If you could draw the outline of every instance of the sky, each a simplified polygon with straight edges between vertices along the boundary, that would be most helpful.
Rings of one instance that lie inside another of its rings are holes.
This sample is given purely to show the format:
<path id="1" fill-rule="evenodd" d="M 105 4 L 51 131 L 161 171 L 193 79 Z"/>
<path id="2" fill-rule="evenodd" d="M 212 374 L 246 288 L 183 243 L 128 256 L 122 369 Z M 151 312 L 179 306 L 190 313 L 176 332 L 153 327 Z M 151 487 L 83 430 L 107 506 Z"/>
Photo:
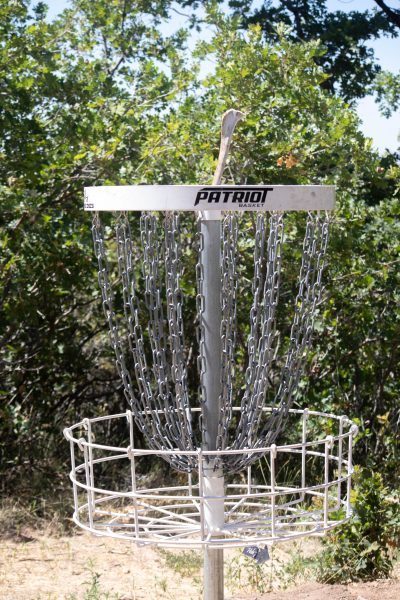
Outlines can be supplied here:
<path id="1" fill-rule="evenodd" d="M 358 102 L 357 111 L 359 116 L 362 121 L 361 128 L 365 135 L 372 138 L 375 147 L 382 153 L 387 149 L 394 151 L 399 147 L 400 123 L 400 110 L 389 119 L 385 119 L 380 113 L 377 105 L 372 96 L 368 96 Z M 383 69 L 395 72 L 399 72 L 400 42 L 400 38 L 383 38 L 369 42 L 370 46 L 374 49 L 376 58 Z M 373 0 L 327 0 L 327 5 L 330 10 L 340 10 L 345 11 L 372 9 L 377 6 Z M 54 17 L 70 4 L 69 0 L 46 0 L 49 7 L 48 18 L 52 19 Z M 389 0 L 389 4 L 395 7 L 397 3 Z"/>
<path id="2" fill-rule="evenodd" d="M 365 135 L 372 138 L 375 146 L 383 153 L 385 149 L 396 150 L 400 144 L 399 138 L 400 132 L 400 109 L 389 119 L 384 118 L 380 113 L 377 105 L 372 96 L 368 96 L 358 102 L 357 109 L 358 114 L 362 121 L 362 126 L 361 128 Z M 376 58 L 383 69 L 398 73 L 400 66 L 400 37 L 398 38 L 382 38 L 370 42 L 370 46 L 374 49 Z M 328 0 L 327 5 L 329 9 L 346 11 L 371 9 L 377 6 L 373 0 Z M 388 4 L 394 7 L 396 3 L 388 1 Z"/>

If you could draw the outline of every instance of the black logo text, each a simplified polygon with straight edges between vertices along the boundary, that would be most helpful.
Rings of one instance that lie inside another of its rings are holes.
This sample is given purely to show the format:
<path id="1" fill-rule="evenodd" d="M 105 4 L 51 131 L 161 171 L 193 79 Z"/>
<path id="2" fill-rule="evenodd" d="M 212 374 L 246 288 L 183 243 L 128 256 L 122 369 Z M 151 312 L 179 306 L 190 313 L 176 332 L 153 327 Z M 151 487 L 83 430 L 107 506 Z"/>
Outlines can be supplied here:
<path id="1" fill-rule="evenodd" d="M 273 187 L 252 187 L 233 188 L 204 188 L 197 193 L 195 204 L 196 207 L 200 202 L 215 203 L 226 203 L 229 201 L 235 203 L 255 205 L 253 204 L 261 204 L 265 203 L 268 192 L 273 191 Z"/>

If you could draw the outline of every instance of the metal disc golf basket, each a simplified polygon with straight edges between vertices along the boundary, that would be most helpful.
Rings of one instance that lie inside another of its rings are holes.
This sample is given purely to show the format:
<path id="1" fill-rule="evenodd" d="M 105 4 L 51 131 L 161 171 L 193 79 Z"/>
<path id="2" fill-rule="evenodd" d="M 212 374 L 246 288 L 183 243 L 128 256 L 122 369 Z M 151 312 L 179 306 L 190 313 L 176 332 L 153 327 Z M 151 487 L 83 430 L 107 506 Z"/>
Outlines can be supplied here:
<path id="1" fill-rule="evenodd" d="M 252 546 L 254 556 L 262 546 L 309 535 L 318 535 L 350 519 L 351 513 L 352 444 L 358 428 L 346 417 L 294 407 L 294 401 L 302 402 L 299 386 L 312 331 L 314 315 L 321 299 L 321 280 L 328 237 L 329 212 L 334 208 L 334 188 L 327 186 L 220 186 L 220 172 L 211 186 L 132 186 L 85 188 L 85 209 L 93 212 L 93 234 L 103 306 L 129 411 L 84 420 L 63 431 L 71 450 L 75 524 L 96 534 L 167 547 L 204 549 L 204 599 L 223 599 L 223 548 Z M 297 289 L 293 302 L 293 319 L 281 366 L 277 368 L 279 337 L 276 326 L 284 258 L 284 235 L 287 212 L 295 210 L 304 215 L 304 235 L 300 255 Z M 239 254 L 241 224 L 253 213 L 252 272 L 248 299 L 247 339 L 237 339 L 237 312 L 239 283 L 244 271 Z M 195 313 L 196 343 L 184 336 L 186 305 Z M 195 222 L 193 240 L 183 239 L 181 219 Z M 168 476 L 151 478 L 152 470 L 169 464 Z M 112 220 L 103 225 L 102 211 L 113 212 Z M 193 347 L 197 355 L 197 373 L 191 371 Z M 193 265 L 192 289 L 187 285 L 189 265 Z M 196 376 L 199 392 L 193 393 Z M 280 443 L 282 431 L 287 439 Z"/>

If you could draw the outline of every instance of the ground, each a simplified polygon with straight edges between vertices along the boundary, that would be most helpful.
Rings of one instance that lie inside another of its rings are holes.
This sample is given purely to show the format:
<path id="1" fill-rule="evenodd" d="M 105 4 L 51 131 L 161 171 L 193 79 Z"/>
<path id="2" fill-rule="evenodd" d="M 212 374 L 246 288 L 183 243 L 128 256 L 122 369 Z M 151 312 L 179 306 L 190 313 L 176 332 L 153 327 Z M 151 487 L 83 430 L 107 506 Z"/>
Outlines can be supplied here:
<path id="1" fill-rule="evenodd" d="M 17 536 L 3 540 L 0 545 L 0 600 L 201 600 L 201 558 L 198 552 L 174 553 L 147 547 L 139 548 L 124 541 L 96 537 L 85 533 L 56 537 L 45 532 L 25 531 Z M 400 573 L 392 579 L 344 586 L 321 585 L 316 583 L 302 583 L 293 587 L 294 582 L 287 581 L 288 589 L 281 591 L 277 590 L 277 570 L 260 585 L 256 563 L 246 571 L 241 553 L 235 550 L 226 552 L 226 600 L 395 600 L 400 597 Z M 274 565 L 280 567 L 298 546 L 274 549 Z M 313 542 L 306 541 L 301 550 L 309 554 L 313 552 Z"/>
<path id="2" fill-rule="evenodd" d="M 396 600 L 400 598 L 400 582 L 393 580 L 380 580 L 364 584 L 336 585 L 307 584 L 278 593 L 274 592 L 262 595 L 244 596 L 235 596 L 233 600 Z"/>

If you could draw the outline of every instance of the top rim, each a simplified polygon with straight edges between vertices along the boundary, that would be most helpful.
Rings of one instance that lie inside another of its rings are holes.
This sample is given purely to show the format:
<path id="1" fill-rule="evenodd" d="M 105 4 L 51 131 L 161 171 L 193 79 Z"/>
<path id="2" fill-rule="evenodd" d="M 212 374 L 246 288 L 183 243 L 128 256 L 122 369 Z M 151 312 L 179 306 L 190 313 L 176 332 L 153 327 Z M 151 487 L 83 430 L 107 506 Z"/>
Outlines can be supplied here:
<path id="1" fill-rule="evenodd" d="M 190 211 L 194 212 L 209 211 L 215 212 L 228 211 L 249 212 L 292 211 L 329 211 L 335 208 L 335 187 L 326 185 L 262 185 L 143 185 L 121 186 L 97 186 L 84 188 L 84 210 L 89 211 L 115 211 L 119 212 L 132 211 Z"/>

